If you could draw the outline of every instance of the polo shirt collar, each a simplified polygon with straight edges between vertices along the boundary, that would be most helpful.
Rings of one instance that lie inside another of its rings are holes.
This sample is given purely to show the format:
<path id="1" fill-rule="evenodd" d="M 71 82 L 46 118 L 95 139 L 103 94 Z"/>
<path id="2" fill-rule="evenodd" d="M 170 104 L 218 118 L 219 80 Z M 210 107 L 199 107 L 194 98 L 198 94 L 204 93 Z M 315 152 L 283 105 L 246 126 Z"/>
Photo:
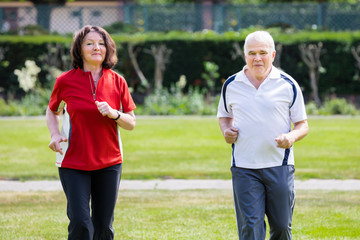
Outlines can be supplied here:
<path id="1" fill-rule="evenodd" d="M 246 75 L 245 74 L 245 69 L 247 68 L 246 64 L 241 71 L 236 74 L 235 81 L 245 82 L 247 79 Z"/>
<path id="2" fill-rule="evenodd" d="M 78 71 L 83 74 L 86 75 L 90 74 L 89 70 L 88 72 L 86 72 L 82 69 L 78 67 L 77 70 Z M 107 74 L 110 69 L 104 68 L 102 69 L 103 75 Z"/>
<path id="3" fill-rule="evenodd" d="M 269 75 L 268 76 L 269 79 L 279 79 L 281 77 L 280 72 L 280 70 L 274 66 L 272 66 L 272 69 Z"/>
<path id="4" fill-rule="evenodd" d="M 236 74 L 235 81 L 238 81 L 243 82 L 248 81 L 246 76 L 245 73 L 245 69 L 249 68 L 245 65 L 241 71 Z M 280 73 L 279 69 L 278 69 L 274 66 L 272 66 L 271 72 L 269 74 L 267 78 L 268 79 L 279 79 L 280 77 Z"/>

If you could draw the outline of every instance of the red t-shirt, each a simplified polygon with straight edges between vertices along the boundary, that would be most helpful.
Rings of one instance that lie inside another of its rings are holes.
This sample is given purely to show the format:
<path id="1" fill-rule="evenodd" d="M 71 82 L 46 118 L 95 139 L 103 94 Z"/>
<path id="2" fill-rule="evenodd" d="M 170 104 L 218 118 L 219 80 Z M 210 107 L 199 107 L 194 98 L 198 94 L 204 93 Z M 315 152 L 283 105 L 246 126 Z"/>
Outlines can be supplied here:
<path id="1" fill-rule="evenodd" d="M 100 102 L 105 101 L 114 109 L 124 112 L 130 112 L 136 108 L 127 86 L 126 80 L 118 74 L 110 69 L 103 69 L 103 75 L 99 80 L 96 90 L 93 82 L 92 77 L 90 72 L 85 72 L 78 68 L 71 70 L 60 75 L 56 80 L 49 104 L 49 108 L 54 112 L 62 111 L 61 107 L 62 103 L 66 104 L 63 124 L 62 129 L 62 134 L 68 138 L 68 142 L 63 145 L 64 155 L 56 161 L 56 166 L 81 170 L 95 170 L 105 168 L 117 164 L 122 163 L 122 150 L 119 128 L 116 122 L 106 116 L 102 116 L 98 110 L 94 100 L 93 94 L 95 91 L 95 99 Z"/>

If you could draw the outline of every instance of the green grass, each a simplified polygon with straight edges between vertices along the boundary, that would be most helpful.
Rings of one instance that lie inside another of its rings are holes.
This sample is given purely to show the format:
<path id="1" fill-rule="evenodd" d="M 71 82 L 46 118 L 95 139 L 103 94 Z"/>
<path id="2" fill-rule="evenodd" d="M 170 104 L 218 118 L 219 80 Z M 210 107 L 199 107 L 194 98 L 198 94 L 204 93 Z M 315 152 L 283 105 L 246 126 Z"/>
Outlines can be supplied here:
<path id="1" fill-rule="evenodd" d="M 115 216 L 114 226 L 116 239 L 125 240 L 202 240 L 237 239 L 236 223 L 231 190 L 200 190 L 170 191 L 150 190 L 144 191 L 124 190 L 119 193 Z M 326 240 L 349 239 L 360 239 L 360 192 L 326 191 L 298 191 L 293 221 L 293 239 L 322 239 Z M 15 240 L 28 239 L 66 239 L 68 220 L 66 216 L 66 203 L 64 193 L 60 192 L 0 193 L 0 239 L 10 239 Z"/>
<path id="2" fill-rule="evenodd" d="M 44 118 L 6 118 L 0 120 L 0 170 L 0 177 L 9 178 L 32 179 L 53 179 L 57 178 L 57 170 L 55 167 L 55 155 L 49 151 L 48 145 L 50 141 L 50 136 Z"/>
<path id="3" fill-rule="evenodd" d="M 322 117 L 318 118 L 309 118 L 310 131 L 307 137 L 295 144 L 295 154 L 296 176 L 301 179 L 317 178 L 330 179 L 360 179 L 360 146 L 359 148 L 360 140 L 360 117 Z"/>
<path id="4" fill-rule="evenodd" d="M 183 178 L 188 179 L 207 178 L 230 179 L 230 163 L 231 149 L 230 145 L 226 144 L 220 131 L 216 117 L 138 117 L 136 126 L 134 131 L 121 130 L 124 149 L 123 179 Z M 295 144 L 296 179 L 320 178 L 327 179 L 346 179 L 350 178 L 360 179 L 360 149 L 359 145 L 360 133 L 360 117 L 314 117 L 309 119 L 310 133 L 306 138 Z M 44 118 L 2 118 L 0 122 L 0 178 L 31 179 L 53 179 L 58 178 L 57 169 L 54 164 L 55 160 L 55 154 L 47 148 L 50 138 Z"/>

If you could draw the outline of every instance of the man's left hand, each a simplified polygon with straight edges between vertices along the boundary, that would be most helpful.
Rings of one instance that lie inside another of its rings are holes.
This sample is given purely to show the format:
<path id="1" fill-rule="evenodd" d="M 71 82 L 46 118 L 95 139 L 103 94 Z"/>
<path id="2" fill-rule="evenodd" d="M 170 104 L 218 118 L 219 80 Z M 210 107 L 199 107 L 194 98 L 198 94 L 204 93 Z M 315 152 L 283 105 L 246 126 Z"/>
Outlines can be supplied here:
<path id="1" fill-rule="evenodd" d="M 290 134 L 282 134 L 276 138 L 275 139 L 276 143 L 277 141 L 277 147 L 287 149 L 289 148 L 294 144 L 295 140 Z"/>

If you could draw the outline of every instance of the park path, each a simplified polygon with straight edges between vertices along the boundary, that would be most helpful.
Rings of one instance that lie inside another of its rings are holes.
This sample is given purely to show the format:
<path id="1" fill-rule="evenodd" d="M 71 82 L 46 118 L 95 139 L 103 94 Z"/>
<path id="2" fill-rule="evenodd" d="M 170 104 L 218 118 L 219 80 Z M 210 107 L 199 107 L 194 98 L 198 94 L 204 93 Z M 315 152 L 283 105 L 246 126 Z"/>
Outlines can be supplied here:
<path id="1" fill-rule="evenodd" d="M 162 190 L 176 190 L 199 189 L 232 189 L 231 180 L 193 180 L 171 179 L 165 180 L 121 180 L 120 189 L 129 190 L 153 190 L 157 189 Z M 329 180 L 312 179 L 303 181 L 295 180 L 295 190 L 328 190 L 351 191 L 360 191 L 360 180 Z M 16 181 L 0 180 L 0 192 L 17 192 L 40 191 L 57 191 L 62 190 L 61 184 L 58 180 L 50 181 Z"/>

